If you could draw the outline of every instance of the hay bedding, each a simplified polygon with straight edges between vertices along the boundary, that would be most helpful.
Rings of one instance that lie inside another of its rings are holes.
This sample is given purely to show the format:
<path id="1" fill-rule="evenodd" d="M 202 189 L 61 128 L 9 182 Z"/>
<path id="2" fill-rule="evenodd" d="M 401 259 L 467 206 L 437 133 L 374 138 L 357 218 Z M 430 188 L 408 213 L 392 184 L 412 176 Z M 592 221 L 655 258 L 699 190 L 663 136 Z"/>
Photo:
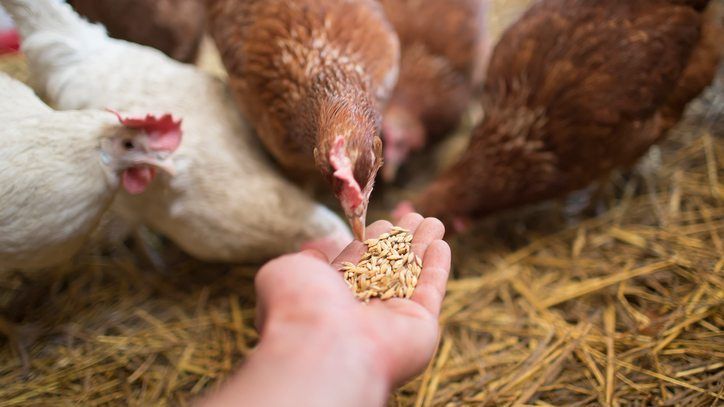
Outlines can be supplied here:
<path id="1" fill-rule="evenodd" d="M 724 188 L 719 181 L 724 175 L 724 72 L 717 85 L 693 106 L 686 122 L 661 147 L 659 161 L 653 153 L 633 174 L 614 176 L 603 214 L 591 217 L 564 217 L 553 203 L 488 219 L 469 234 L 453 239 L 455 277 L 450 281 L 442 315 L 443 334 L 440 349 L 425 373 L 393 395 L 391 405 L 680 405 L 711 406 L 724 404 L 724 245 L 721 231 L 724 226 Z M 254 267 L 213 266 L 188 259 L 172 246 L 160 241 L 157 247 L 172 272 L 153 271 L 131 245 L 83 255 L 66 267 L 34 273 L 5 273 L 0 280 L 0 332 L 11 333 L 10 323 L 21 323 L 20 335 L 0 342 L 0 405 L 185 405 L 228 375 L 255 343 L 253 281 Z M 21 59 L 0 59 L 1 70 L 25 74 Z M 386 187 L 384 202 L 403 192 Z M 17 352 L 16 341 L 24 342 L 27 355 Z"/>

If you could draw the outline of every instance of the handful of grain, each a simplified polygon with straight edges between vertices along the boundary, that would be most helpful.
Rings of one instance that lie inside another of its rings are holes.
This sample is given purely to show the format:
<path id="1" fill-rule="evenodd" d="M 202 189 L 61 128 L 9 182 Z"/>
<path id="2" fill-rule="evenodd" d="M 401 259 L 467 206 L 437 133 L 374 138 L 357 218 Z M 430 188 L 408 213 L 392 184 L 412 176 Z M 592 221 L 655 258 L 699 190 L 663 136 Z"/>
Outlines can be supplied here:
<path id="1" fill-rule="evenodd" d="M 372 298 L 378 297 L 383 301 L 394 297 L 403 298 L 410 298 L 413 293 L 422 269 L 422 260 L 412 252 L 412 243 L 413 235 L 403 228 L 393 227 L 389 233 L 385 233 L 374 239 L 370 239 L 364 242 L 367 247 L 367 251 L 363 256 L 358 264 L 344 263 L 342 269 L 345 280 L 358 299 L 367 302 Z"/>

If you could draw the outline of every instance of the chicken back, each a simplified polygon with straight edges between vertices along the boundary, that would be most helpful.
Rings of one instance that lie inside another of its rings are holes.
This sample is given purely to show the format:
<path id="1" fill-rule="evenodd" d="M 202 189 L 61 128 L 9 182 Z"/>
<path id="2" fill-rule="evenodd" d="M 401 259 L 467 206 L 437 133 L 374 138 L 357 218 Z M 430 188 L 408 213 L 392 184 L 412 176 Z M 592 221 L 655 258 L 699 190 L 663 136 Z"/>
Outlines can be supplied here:
<path id="1" fill-rule="evenodd" d="M 485 85 L 484 107 L 486 116 L 474 130 L 469 147 L 459 161 L 437 179 L 412 204 L 427 215 L 443 217 L 450 221 L 558 196 L 582 187 L 603 176 L 616 167 L 630 165 L 679 120 L 685 105 L 712 82 L 719 57 L 714 31 L 701 12 L 702 1 L 626 0 L 544 0 L 537 3 L 505 32 L 492 54 Z"/>
<path id="2" fill-rule="evenodd" d="M 25 85 L 0 72 L 0 120 L 3 124 L 0 134 L 0 269 L 34 269 L 57 265 L 66 261 L 79 251 L 110 204 L 117 190 L 122 187 L 130 193 L 138 194 L 150 186 L 157 170 L 173 172 L 174 168 L 171 156 L 181 141 L 180 124 L 169 115 L 158 118 L 151 115 L 141 118 L 114 117 L 110 111 L 97 110 L 54 111 L 46 105 Z"/>
<path id="3" fill-rule="evenodd" d="M 185 62 L 190 62 L 195 59 L 204 33 L 205 17 L 203 0 L 67 0 L 79 13 L 93 21 L 102 23 L 112 37 L 130 41 L 156 48 L 173 58 Z"/>
<path id="4" fill-rule="evenodd" d="M 382 144 L 379 136 L 382 107 L 395 84 L 398 72 L 399 42 L 380 5 L 375 0 L 207 0 L 210 29 L 220 51 L 240 106 L 254 126 L 260 138 L 281 165 L 295 175 L 320 172 L 331 185 L 357 235 L 361 237 L 368 202 L 376 174 L 382 163 Z"/>
<path id="5" fill-rule="evenodd" d="M 428 141 L 434 141 L 454 130 L 464 112 L 468 108 L 474 89 L 482 79 L 488 46 L 485 21 L 489 0 L 380 0 L 399 37 L 401 45 L 401 58 L 399 80 L 384 114 L 383 128 L 384 148 L 384 164 L 383 173 L 385 180 L 391 181 L 395 178 L 397 170 L 411 152 L 423 148 Z"/>
<path id="6" fill-rule="evenodd" d="M 174 61 L 154 49 L 136 44 L 109 38 L 103 30 L 79 17 L 69 5 L 53 0 L 0 0 L 0 5 L 10 12 L 17 23 L 36 90 L 58 109 L 69 110 L 112 106 L 129 113 L 154 112 L 171 112 L 183 118 L 184 141 L 174 153 L 175 177 L 162 175 L 141 195 L 118 193 L 110 210 L 132 224 L 143 224 L 166 236 L 191 255 L 205 261 L 246 263 L 263 261 L 304 247 L 322 249 L 332 259 L 352 240 L 343 221 L 326 207 L 315 202 L 299 188 L 286 180 L 271 164 L 236 107 L 227 85 L 220 80 L 192 66 Z"/>

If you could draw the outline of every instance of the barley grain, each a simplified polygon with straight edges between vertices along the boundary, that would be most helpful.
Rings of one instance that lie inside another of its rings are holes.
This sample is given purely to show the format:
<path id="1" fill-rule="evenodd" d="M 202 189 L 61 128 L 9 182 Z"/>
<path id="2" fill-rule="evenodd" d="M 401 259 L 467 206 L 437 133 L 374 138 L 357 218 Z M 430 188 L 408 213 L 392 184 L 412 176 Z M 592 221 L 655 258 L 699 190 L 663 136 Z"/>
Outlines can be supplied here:
<path id="1" fill-rule="evenodd" d="M 413 295 L 422 267 L 422 261 L 411 249 L 413 235 L 403 228 L 393 227 L 388 233 L 384 233 L 377 238 L 365 240 L 367 250 L 357 264 L 346 262 L 342 264 L 342 269 L 346 283 L 353 291 L 359 300 L 367 302 L 372 298 L 378 298 L 385 300 L 395 297 L 404 298 L 409 298 Z"/>

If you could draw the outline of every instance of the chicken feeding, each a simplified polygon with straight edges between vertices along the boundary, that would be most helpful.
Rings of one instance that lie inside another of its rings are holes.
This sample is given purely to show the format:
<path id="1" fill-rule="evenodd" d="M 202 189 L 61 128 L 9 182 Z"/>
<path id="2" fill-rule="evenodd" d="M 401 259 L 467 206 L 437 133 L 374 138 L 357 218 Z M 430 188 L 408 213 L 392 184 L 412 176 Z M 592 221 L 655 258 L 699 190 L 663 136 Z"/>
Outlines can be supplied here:
<path id="1" fill-rule="evenodd" d="M 387 182 L 394 180 L 398 169 L 412 152 L 423 148 L 427 143 L 436 141 L 453 131 L 458 125 L 484 75 L 488 46 L 485 22 L 489 0 L 380 0 L 390 21 L 398 34 L 401 45 L 401 57 L 399 78 L 383 116 L 384 163 L 383 176 Z"/>
<path id="2" fill-rule="evenodd" d="M 492 54 L 484 87 L 484 118 L 473 131 L 469 147 L 458 162 L 440 176 L 412 202 L 412 206 L 426 215 L 442 217 L 450 222 L 563 195 L 603 177 L 616 167 L 630 166 L 680 120 L 685 106 L 712 82 L 719 59 L 718 27 L 710 23 L 703 13 L 706 1 L 660 0 L 543 0 L 533 6 L 505 32 Z"/>
<path id="3" fill-rule="evenodd" d="M 279 163 L 293 175 L 308 175 L 319 171 L 331 186 L 357 238 L 363 239 L 367 207 L 377 173 L 382 164 L 382 142 L 379 137 L 381 112 L 397 78 L 399 61 L 399 42 L 380 5 L 376 0 L 207 0 L 210 31 L 216 42 L 229 75 L 231 84 L 241 108 L 254 126 L 259 137 Z"/>
<path id="4" fill-rule="evenodd" d="M 22 38 L 22 49 L 26 53 L 30 70 L 38 90 L 60 109 L 92 108 L 110 106 L 129 111 L 163 109 L 183 117 L 184 142 L 175 153 L 176 177 L 160 178 L 143 195 L 137 196 L 122 193 L 117 196 L 112 209 L 127 219 L 144 224 L 168 237 L 188 253 L 202 260 L 232 262 L 257 262 L 297 249 L 311 242 L 322 245 L 328 255 L 334 256 L 352 239 L 343 221 L 327 208 L 313 201 L 298 188 L 283 178 L 272 166 L 239 113 L 227 86 L 221 81 L 189 65 L 180 63 L 151 48 L 109 38 L 101 26 L 90 24 L 78 16 L 69 5 L 52 0 L 0 0 L 16 21 Z"/>
<path id="5" fill-rule="evenodd" d="M 205 22 L 205 9 L 202 0 L 68 0 L 75 10 L 92 21 L 102 23 L 112 37 L 138 43 L 156 48 L 162 51 L 172 58 L 185 62 L 192 62 L 197 56 L 204 32 Z"/>
<path id="6" fill-rule="evenodd" d="M 54 111 L 37 98 L 30 88 L 0 72 L 0 122 L 4 123 L 0 133 L 0 269 L 34 269 L 55 265 L 68 259 L 78 252 L 111 203 L 114 196 L 121 186 L 131 194 L 140 194 L 150 185 L 158 169 L 173 173 L 172 153 L 178 147 L 181 138 L 180 123 L 168 115 L 158 117 L 125 118 L 108 111 Z"/>

